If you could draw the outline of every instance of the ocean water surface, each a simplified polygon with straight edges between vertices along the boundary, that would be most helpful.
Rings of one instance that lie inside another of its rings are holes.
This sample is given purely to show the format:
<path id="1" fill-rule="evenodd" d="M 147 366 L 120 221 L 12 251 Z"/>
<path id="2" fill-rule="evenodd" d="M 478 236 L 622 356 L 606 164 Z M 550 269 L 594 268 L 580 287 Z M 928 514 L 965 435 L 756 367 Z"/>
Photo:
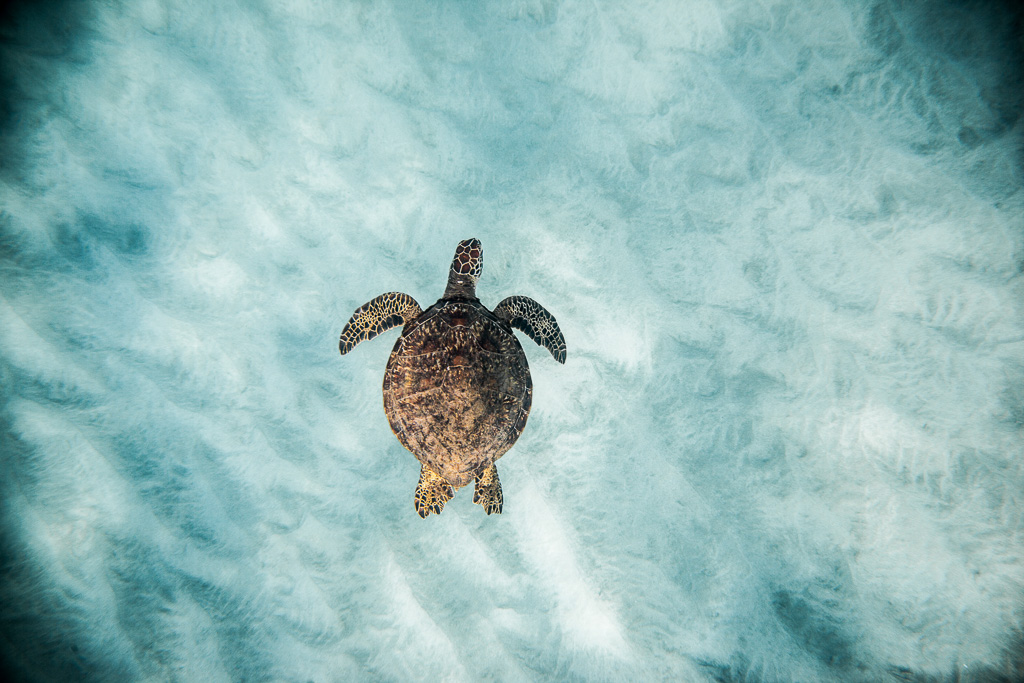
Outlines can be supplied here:
<path id="1" fill-rule="evenodd" d="M 9 681 L 1021 681 L 1024 675 L 1024 81 L 1021 15 L 1008 3 L 794 0 L 391 2 L 145 0 L 26 3 L 6 11 L 0 29 L 0 659 Z M 412 506 L 420 466 L 392 435 L 381 405 L 381 378 L 397 329 L 340 357 L 337 337 L 353 309 L 384 291 L 405 291 L 426 308 L 441 295 L 456 242 L 480 238 L 486 255 L 477 293 L 488 307 L 515 293 L 535 298 L 556 316 L 569 346 L 564 367 L 522 335 L 534 382 L 534 407 L 522 438 L 499 463 L 505 511 L 488 517 L 463 488 L 439 515 L 421 521 Z"/>

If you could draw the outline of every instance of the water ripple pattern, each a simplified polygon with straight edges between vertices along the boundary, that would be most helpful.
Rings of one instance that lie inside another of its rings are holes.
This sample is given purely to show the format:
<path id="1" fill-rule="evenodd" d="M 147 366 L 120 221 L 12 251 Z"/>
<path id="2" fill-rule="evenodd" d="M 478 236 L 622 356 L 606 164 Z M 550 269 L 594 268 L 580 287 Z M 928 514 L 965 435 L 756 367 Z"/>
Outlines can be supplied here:
<path id="1" fill-rule="evenodd" d="M 9 681 L 839 681 L 1015 681 L 1024 679 L 1024 228 L 1021 14 L 1010 3 L 792 0 L 397 2 L 88 0 L 15 4 L 0 17 L 0 662 Z M 476 293 L 488 307 L 513 294 L 540 300 L 558 320 L 570 350 L 564 367 L 523 337 L 534 380 L 534 409 L 522 438 L 500 462 L 505 511 L 488 517 L 464 495 L 426 521 L 412 507 L 419 466 L 392 435 L 381 406 L 381 381 L 395 330 L 340 357 L 337 337 L 353 309 L 381 292 L 402 291 L 429 305 L 443 292 L 452 246 L 470 234 L 487 246 L 487 263 Z"/>

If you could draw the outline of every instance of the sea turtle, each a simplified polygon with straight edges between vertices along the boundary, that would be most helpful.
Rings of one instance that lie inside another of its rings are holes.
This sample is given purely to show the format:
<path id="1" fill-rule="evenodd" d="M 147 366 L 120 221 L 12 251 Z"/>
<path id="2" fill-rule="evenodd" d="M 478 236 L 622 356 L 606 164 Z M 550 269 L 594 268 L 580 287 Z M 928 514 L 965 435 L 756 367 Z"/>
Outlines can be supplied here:
<path id="1" fill-rule="evenodd" d="M 341 355 L 350 352 L 358 344 L 400 324 L 404 326 L 389 358 L 383 382 L 383 398 L 386 415 L 397 438 L 422 464 L 413 504 L 421 518 L 440 513 L 455 491 L 475 479 L 474 503 L 482 505 L 487 514 L 501 513 L 503 500 L 495 461 L 511 448 L 525 426 L 532 401 L 532 383 L 525 354 L 512 331 L 516 327 L 549 351 L 560 364 L 566 361 L 566 344 L 554 317 L 538 303 L 523 295 L 506 298 L 491 312 L 476 298 L 475 285 L 482 271 L 483 252 L 479 239 L 460 241 L 449 271 L 447 287 L 441 298 L 424 312 L 410 295 L 394 292 L 382 294 L 357 309 L 342 331 L 339 344 Z"/>

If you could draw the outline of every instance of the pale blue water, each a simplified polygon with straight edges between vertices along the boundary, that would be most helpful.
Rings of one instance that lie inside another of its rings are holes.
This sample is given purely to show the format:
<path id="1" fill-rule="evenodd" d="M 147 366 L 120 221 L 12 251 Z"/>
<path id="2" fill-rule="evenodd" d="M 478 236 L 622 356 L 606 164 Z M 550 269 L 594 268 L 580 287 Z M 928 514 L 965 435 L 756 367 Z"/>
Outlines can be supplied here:
<path id="1" fill-rule="evenodd" d="M 2 387 L 0 656 L 9 676 L 28 681 L 1015 681 L 1024 676 L 1024 227 L 1021 15 L 997 3 L 883 2 L 333 2 L 66 2 L 19 9 L 3 21 L 0 174 L 0 383 Z M 439 516 L 420 520 L 411 504 L 419 466 L 391 434 L 381 406 L 381 378 L 397 330 L 340 357 L 336 339 L 353 309 L 383 291 L 404 290 L 426 307 L 440 295 L 457 241 L 480 237 L 486 256 L 478 294 L 489 307 L 513 293 L 534 297 L 558 318 L 569 347 L 565 366 L 522 337 L 534 376 L 535 406 L 521 441 L 500 461 L 505 513 L 488 518 L 462 489 Z"/>

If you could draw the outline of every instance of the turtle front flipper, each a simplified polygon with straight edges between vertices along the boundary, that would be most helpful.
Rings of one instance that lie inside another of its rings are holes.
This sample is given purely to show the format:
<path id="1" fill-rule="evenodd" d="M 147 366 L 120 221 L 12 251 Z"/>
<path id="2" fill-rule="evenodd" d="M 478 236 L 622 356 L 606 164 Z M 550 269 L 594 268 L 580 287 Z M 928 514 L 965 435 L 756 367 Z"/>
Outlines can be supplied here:
<path id="1" fill-rule="evenodd" d="M 389 292 L 375 298 L 357 309 L 342 331 L 339 343 L 340 354 L 346 354 L 359 343 L 370 339 L 391 328 L 402 325 L 420 315 L 422 310 L 415 300 L 407 294 L 396 292 Z"/>
<path id="2" fill-rule="evenodd" d="M 512 327 L 520 330 L 529 336 L 533 341 L 547 349 L 558 362 L 564 364 L 566 359 L 566 347 L 564 338 L 554 317 L 542 305 L 526 296 L 513 296 L 505 299 L 498 304 L 493 313 Z"/>
<path id="3" fill-rule="evenodd" d="M 474 491 L 474 503 L 482 505 L 488 515 L 495 513 L 499 514 L 502 512 L 503 500 L 502 491 L 496 467 L 493 463 L 477 478 Z"/>
<path id="4" fill-rule="evenodd" d="M 420 478 L 415 492 L 414 505 L 417 512 L 421 518 L 425 518 L 432 513 L 440 515 L 446 502 L 452 498 L 453 490 L 450 484 L 437 473 L 425 466 L 421 466 Z"/>

